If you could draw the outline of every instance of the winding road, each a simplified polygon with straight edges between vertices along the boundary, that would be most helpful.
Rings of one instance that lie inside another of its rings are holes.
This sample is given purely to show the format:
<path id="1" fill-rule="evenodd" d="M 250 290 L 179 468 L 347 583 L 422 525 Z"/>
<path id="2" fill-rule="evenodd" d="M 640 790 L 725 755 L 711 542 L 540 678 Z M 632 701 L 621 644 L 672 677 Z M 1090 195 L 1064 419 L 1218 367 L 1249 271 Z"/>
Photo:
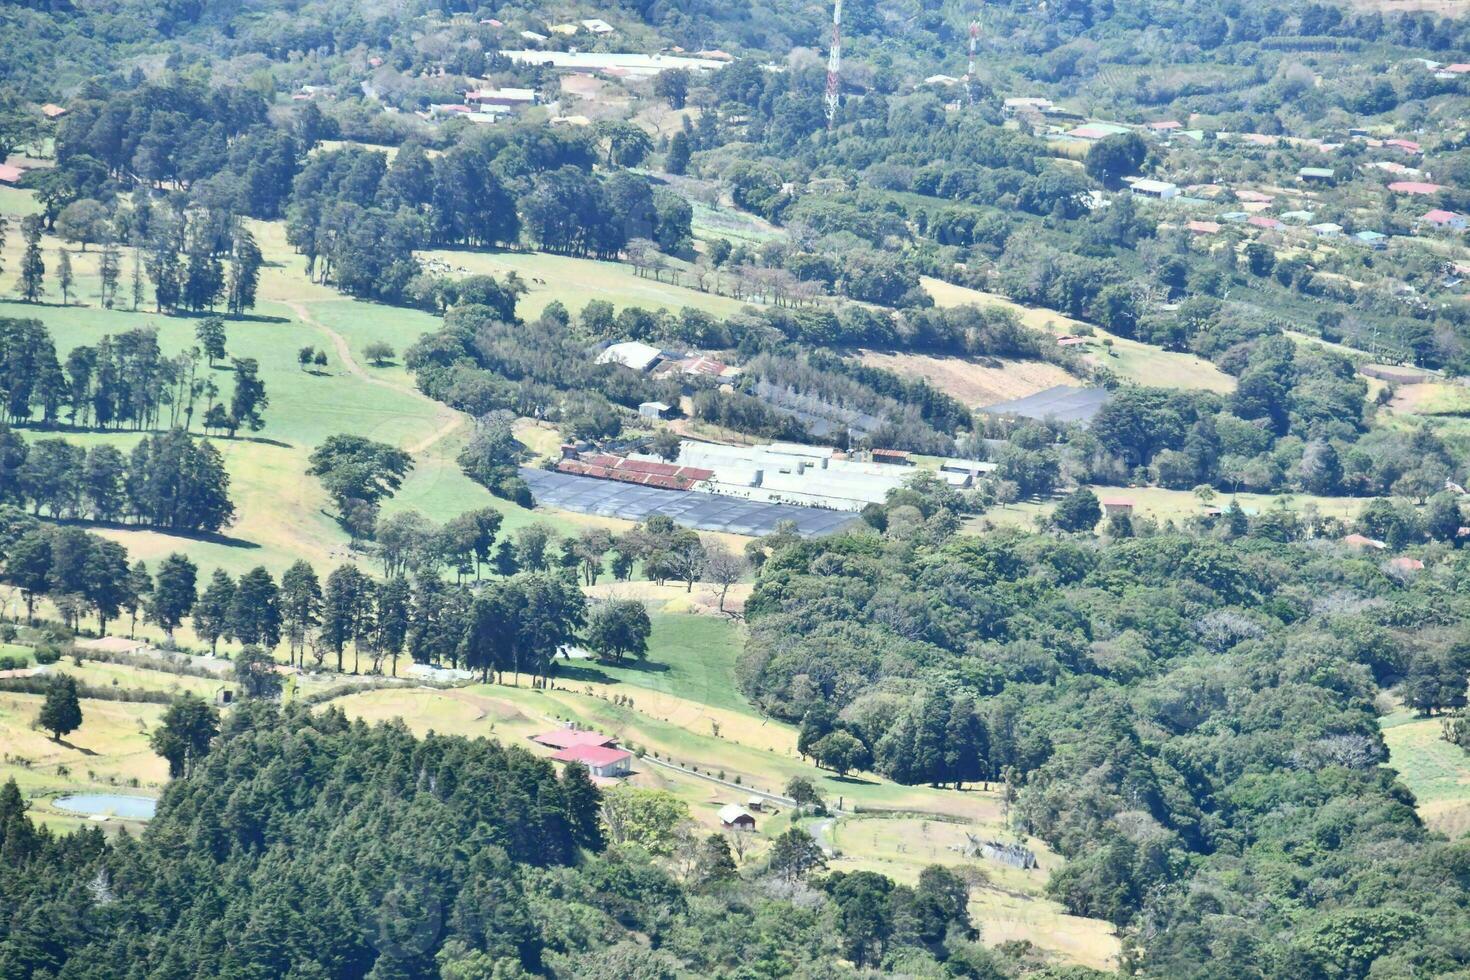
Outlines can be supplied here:
<path id="1" fill-rule="evenodd" d="M 341 362 L 351 374 L 369 383 L 410 396 L 434 408 L 437 424 L 433 432 L 416 442 L 402 448 L 412 455 L 420 455 L 462 427 L 466 421 L 466 416 L 432 399 L 414 387 L 372 375 L 355 359 L 347 339 L 337 331 L 315 318 L 304 304 L 296 300 L 283 300 L 300 321 L 320 331 L 331 341 Z"/>

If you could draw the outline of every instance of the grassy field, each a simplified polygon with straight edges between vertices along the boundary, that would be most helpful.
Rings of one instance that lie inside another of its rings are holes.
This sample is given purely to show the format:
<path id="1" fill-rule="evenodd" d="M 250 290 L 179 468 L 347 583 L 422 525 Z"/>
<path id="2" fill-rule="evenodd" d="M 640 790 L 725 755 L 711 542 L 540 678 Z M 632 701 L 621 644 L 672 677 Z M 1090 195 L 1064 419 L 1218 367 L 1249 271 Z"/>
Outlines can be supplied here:
<path id="1" fill-rule="evenodd" d="M 1461 416 L 1470 415 L 1470 388 L 1460 384 L 1440 382 L 1425 383 L 1399 386 L 1388 406 L 1394 413 L 1433 416 Z"/>
<path id="2" fill-rule="evenodd" d="M 1044 897 L 1043 889 L 1050 872 L 1062 863 L 1038 838 L 1019 839 L 1006 829 L 998 819 L 962 824 L 915 817 L 863 817 L 835 822 L 829 836 L 842 857 L 830 863 L 833 870 L 880 872 L 899 882 L 914 884 L 925 865 L 937 864 L 966 869 L 984 880 L 972 890 L 970 908 L 972 920 L 981 926 L 983 941 L 992 945 L 1015 940 L 1029 940 L 1044 950 L 1095 969 L 1115 970 L 1121 946 L 1111 927 L 1103 921 L 1070 915 L 1057 903 Z M 1022 843 L 1038 855 L 1038 869 L 1019 870 L 996 862 L 966 858 L 954 848 L 965 846 L 967 834 Z"/>
<path id="3" fill-rule="evenodd" d="M 1380 718 L 1380 726 L 1390 752 L 1389 765 L 1398 771 L 1402 782 L 1416 795 L 1420 815 L 1431 828 L 1456 838 L 1470 830 L 1470 754 L 1441 738 L 1441 723 L 1439 718 L 1420 718 L 1412 710 L 1400 709 Z"/>
<path id="4" fill-rule="evenodd" d="M 530 289 L 518 303 L 518 311 L 525 319 L 535 319 L 551 301 L 558 300 L 575 315 L 592 299 L 606 300 L 619 310 L 629 306 L 676 311 L 690 306 L 716 316 L 729 316 L 739 312 L 746 304 L 728 297 L 638 275 L 629 264 L 533 252 L 477 252 L 454 250 L 420 252 L 422 257 L 446 262 L 451 268 L 469 273 L 502 276 L 512 271 L 520 275 Z"/>
<path id="5" fill-rule="evenodd" d="M 1027 326 L 1057 335 L 1067 335 L 1090 329 L 1096 338 L 1096 346 L 1090 348 L 1088 360 L 1096 366 L 1106 367 L 1125 379 L 1146 385 L 1226 392 L 1234 388 L 1234 380 L 1209 362 L 1192 354 L 1166 351 L 1154 346 L 1113 335 L 1095 326 L 1083 323 L 1055 311 L 1024 306 L 996 294 L 975 290 L 926 277 L 921 281 L 939 307 L 948 307 L 972 303 L 984 306 L 1000 306 L 1014 311 Z M 1105 350 L 1103 340 L 1112 340 L 1111 346 Z"/>

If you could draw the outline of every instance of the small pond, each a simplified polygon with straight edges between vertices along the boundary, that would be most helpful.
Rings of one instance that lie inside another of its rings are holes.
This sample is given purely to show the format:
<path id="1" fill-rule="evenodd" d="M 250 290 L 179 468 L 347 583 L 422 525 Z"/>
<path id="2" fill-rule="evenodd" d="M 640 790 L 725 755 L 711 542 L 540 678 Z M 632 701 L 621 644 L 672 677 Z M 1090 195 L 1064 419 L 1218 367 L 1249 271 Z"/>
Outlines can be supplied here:
<path id="1" fill-rule="evenodd" d="M 86 815 L 104 815 L 133 820 L 148 820 L 154 816 L 157 802 L 151 798 L 113 794 L 79 794 L 56 798 L 53 802 L 58 809 Z"/>

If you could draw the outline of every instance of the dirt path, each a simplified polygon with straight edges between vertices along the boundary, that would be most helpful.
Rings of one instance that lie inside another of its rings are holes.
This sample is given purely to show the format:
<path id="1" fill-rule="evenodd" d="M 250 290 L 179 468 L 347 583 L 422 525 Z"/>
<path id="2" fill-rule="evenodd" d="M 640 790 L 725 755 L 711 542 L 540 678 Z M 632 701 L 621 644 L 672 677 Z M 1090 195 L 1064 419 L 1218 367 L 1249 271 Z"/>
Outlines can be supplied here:
<path id="1" fill-rule="evenodd" d="M 349 343 L 340 333 L 313 317 L 305 305 L 298 300 L 281 300 L 300 321 L 313 327 L 326 335 L 336 349 L 338 358 L 351 374 L 371 384 L 408 395 L 434 408 L 439 422 L 434 432 L 403 449 L 412 455 L 421 454 L 463 426 L 466 420 L 464 415 L 430 398 L 415 388 L 372 375 L 353 356 Z"/>

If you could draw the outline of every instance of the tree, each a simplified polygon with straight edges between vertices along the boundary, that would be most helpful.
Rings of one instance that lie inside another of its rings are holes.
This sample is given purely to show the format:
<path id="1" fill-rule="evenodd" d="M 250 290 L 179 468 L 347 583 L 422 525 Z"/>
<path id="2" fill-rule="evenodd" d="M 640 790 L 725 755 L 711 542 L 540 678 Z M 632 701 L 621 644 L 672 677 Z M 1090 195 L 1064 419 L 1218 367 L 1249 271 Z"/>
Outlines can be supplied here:
<path id="1" fill-rule="evenodd" d="M 686 104 L 690 85 L 690 72 L 681 68 L 662 71 L 655 77 L 654 90 L 656 95 L 667 100 L 671 108 L 678 110 L 684 108 Z"/>
<path id="2" fill-rule="evenodd" d="M 305 346 L 299 349 L 297 357 L 299 368 L 304 371 L 312 365 L 315 355 L 315 349 L 311 346 Z"/>
<path id="3" fill-rule="evenodd" d="M 288 659 L 294 662 L 296 654 L 300 652 L 304 662 L 304 646 L 307 633 L 320 623 L 322 604 L 322 592 L 316 573 L 308 562 L 298 559 L 283 574 L 280 585 L 280 605 L 282 622 L 288 643 Z"/>
<path id="4" fill-rule="evenodd" d="M 25 246 L 21 263 L 18 290 L 26 302 L 34 303 L 39 301 L 45 290 L 44 285 L 45 266 L 41 248 L 42 225 L 41 218 L 36 215 L 30 215 L 22 219 L 21 226 Z"/>
<path id="5" fill-rule="evenodd" d="M 50 589 L 52 580 L 52 536 L 49 528 L 37 528 L 27 532 L 9 548 L 5 564 L 5 580 L 21 590 L 26 606 L 28 623 L 34 623 L 34 605 L 37 597 L 43 595 Z"/>
<path id="6" fill-rule="evenodd" d="M 225 323 L 221 317 L 211 315 L 200 320 L 196 326 L 195 335 L 201 349 L 208 359 L 209 366 L 213 367 L 216 361 L 225 358 L 227 340 Z"/>
<path id="7" fill-rule="evenodd" d="M 99 259 L 99 301 L 104 308 L 112 309 L 116 301 L 121 268 L 121 256 L 116 244 L 110 238 L 104 241 L 103 249 Z"/>
<path id="8" fill-rule="evenodd" d="M 229 312 L 236 317 L 242 316 L 244 311 L 254 307 L 261 268 L 264 262 L 263 256 L 252 235 L 242 227 L 236 231 L 226 288 L 226 301 Z"/>
<path id="9" fill-rule="evenodd" d="M 785 788 L 785 795 L 793 800 L 797 806 L 802 807 L 810 806 L 820 810 L 824 807 L 824 803 L 815 785 L 810 779 L 800 776 L 795 776 L 790 779 Z"/>
<path id="10" fill-rule="evenodd" d="M 706 552 L 704 544 L 697 533 L 691 530 L 683 529 L 673 535 L 665 554 L 670 570 L 686 583 L 686 592 L 692 592 L 692 586 L 704 568 Z"/>
<path id="11" fill-rule="evenodd" d="M 182 778 L 190 775 L 197 763 L 209 753 L 212 742 L 219 732 L 220 713 L 204 700 L 189 692 L 185 692 L 172 702 L 150 736 L 150 746 L 156 754 L 168 761 L 170 778 Z"/>
<path id="12" fill-rule="evenodd" d="M 613 599 L 593 607 L 583 639 L 589 648 L 601 657 L 621 663 L 628 655 L 640 660 L 647 656 L 647 644 L 651 631 L 651 622 L 644 603 L 631 599 Z"/>
<path id="13" fill-rule="evenodd" d="M 274 699 L 280 695 L 283 685 L 281 675 L 275 670 L 276 664 L 267 652 L 256 646 L 246 645 L 235 658 L 235 678 L 240 687 L 241 696 L 248 699 Z"/>
<path id="14" fill-rule="evenodd" d="M 264 427 L 263 409 L 270 405 L 264 382 L 258 375 L 258 362 L 253 358 L 235 358 L 233 362 L 235 374 L 235 383 L 230 406 L 231 436 L 236 427 L 243 425 L 253 431 L 258 431 Z"/>
<path id="15" fill-rule="evenodd" d="M 364 349 L 364 355 L 374 367 L 383 367 L 394 358 L 395 352 L 392 346 L 383 342 L 371 342 Z"/>
<path id="16" fill-rule="evenodd" d="M 704 578 L 719 588 L 719 611 L 724 613 L 726 600 L 729 588 L 740 581 L 749 572 L 749 566 L 745 558 L 732 552 L 720 542 L 715 541 L 705 547 L 703 574 Z"/>
<path id="17" fill-rule="evenodd" d="M 191 614 L 194 633 L 209 643 L 211 655 L 217 654 L 217 640 L 230 634 L 230 618 L 236 592 L 234 581 L 224 570 L 216 568 L 212 574 L 209 584 L 193 607 Z"/>
<path id="18" fill-rule="evenodd" d="M 340 518 L 355 536 L 371 534 L 380 501 L 396 492 L 413 463 L 409 454 L 396 447 L 355 435 L 336 435 L 328 438 L 309 457 L 308 475 L 317 476 L 338 507 Z M 360 505 L 365 512 L 356 515 L 354 505 Z"/>
<path id="19" fill-rule="evenodd" d="M 678 828 L 689 819 L 688 805 L 673 794 L 660 790 L 638 788 L 624 784 L 603 794 L 602 814 L 609 841 L 616 844 L 637 844 L 656 854 L 672 853 Z"/>
<path id="20" fill-rule="evenodd" d="M 688 172 L 691 156 L 690 140 L 684 132 L 680 131 L 674 134 L 670 141 L 669 148 L 665 162 L 665 169 L 670 175 L 681 176 Z"/>
<path id="21" fill-rule="evenodd" d="M 148 608 L 149 617 L 166 631 L 169 643 L 173 643 L 173 634 L 197 601 L 196 587 L 198 570 L 196 566 L 187 556 L 173 552 L 160 562 Z"/>
<path id="22" fill-rule="evenodd" d="M 69 250 L 61 247 L 58 251 L 57 280 L 62 296 L 62 306 L 70 305 L 70 297 L 75 281 Z"/>
<path id="23" fill-rule="evenodd" d="M 328 649 L 336 654 L 338 672 L 343 672 L 343 652 L 346 646 L 364 633 L 363 625 L 371 610 L 372 584 L 354 564 L 342 564 L 330 574 L 326 581 L 321 610 L 321 627 L 322 639 Z"/>
<path id="24" fill-rule="evenodd" d="M 140 560 L 133 564 L 129 570 L 128 584 L 123 606 L 130 616 L 129 638 L 136 634 L 136 625 L 139 614 L 146 609 L 148 601 L 153 591 L 153 580 L 144 561 Z"/>
<path id="25" fill-rule="evenodd" d="M 48 685 L 43 704 L 37 720 L 39 727 L 51 732 L 53 740 L 58 741 L 64 736 L 78 729 L 83 721 L 82 713 L 76 680 L 68 674 L 58 674 Z"/>
<path id="26" fill-rule="evenodd" d="M 267 569 L 258 566 L 240 577 L 229 610 L 230 633 L 243 644 L 262 647 L 268 652 L 280 643 L 281 617 L 279 605 L 279 590 Z"/>
<path id="27" fill-rule="evenodd" d="M 720 834 L 712 833 L 701 842 L 696 857 L 694 880 L 699 884 L 706 887 L 736 880 L 739 873 L 728 840 Z"/>
<path id="28" fill-rule="evenodd" d="M 1130 132 L 1108 136 L 1093 144 L 1088 150 L 1085 160 L 1085 170 L 1089 176 L 1110 188 L 1120 187 L 1123 177 L 1138 172 L 1147 157 L 1148 147 L 1137 133 Z"/>
<path id="29" fill-rule="evenodd" d="M 1058 503 L 1053 513 L 1052 518 L 1057 527 L 1067 532 L 1090 532 L 1102 518 L 1102 509 L 1095 494 L 1089 488 L 1083 487 L 1066 497 Z"/>
<path id="30" fill-rule="evenodd" d="M 67 205 L 59 214 L 55 223 L 55 231 L 62 238 L 68 241 L 81 243 L 81 251 L 85 253 L 88 244 L 105 240 L 110 232 L 109 213 L 101 203 L 93 199 L 83 198 Z"/>
<path id="31" fill-rule="evenodd" d="M 871 757 L 866 747 L 856 737 L 845 731 L 835 731 L 822 738 L 812 746 L 811 750 L 819 765 L 832 769 L 840 776 L 844 776 L 851 770 L 865 768 L 871 764 Z"/>
<path id="32" fill-rule="evenodd" d="M 791 882 L 802 880 L 811 872 L 826 868 L 826 859 L 821 848 L 810 834 L 798 827 L 793 827 L 782 833 L 773 843 L 768 860 L 769 871 Z"/>

